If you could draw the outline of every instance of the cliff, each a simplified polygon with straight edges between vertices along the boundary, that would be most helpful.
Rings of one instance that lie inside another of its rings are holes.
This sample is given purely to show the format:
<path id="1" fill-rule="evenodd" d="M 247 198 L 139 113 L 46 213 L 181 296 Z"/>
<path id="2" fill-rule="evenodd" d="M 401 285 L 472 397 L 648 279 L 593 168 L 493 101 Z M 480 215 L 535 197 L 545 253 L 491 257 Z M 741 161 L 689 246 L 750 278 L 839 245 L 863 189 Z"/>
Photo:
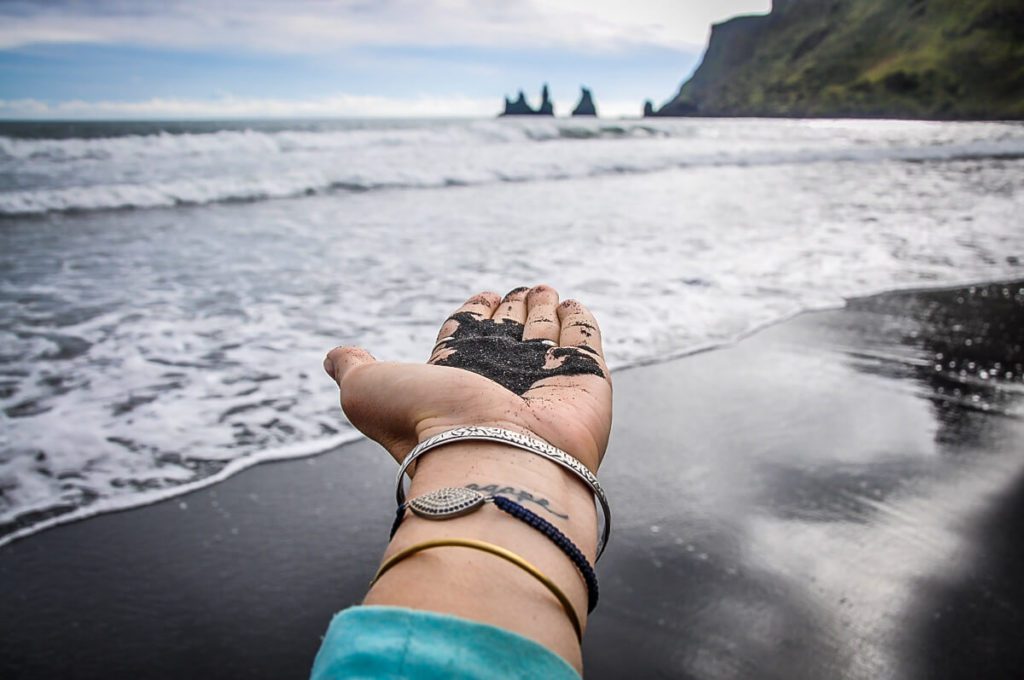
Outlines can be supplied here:
<path id="1" fill-rule="evenodd" d="M 1024 119 L 1024 1 L 1016 0 L 775 0 L 770 15 L 743 16 L 715 25 L 701 65 L 675 97 L 652 115 L 683 116 L 889 117 L 943 119 Z"/>

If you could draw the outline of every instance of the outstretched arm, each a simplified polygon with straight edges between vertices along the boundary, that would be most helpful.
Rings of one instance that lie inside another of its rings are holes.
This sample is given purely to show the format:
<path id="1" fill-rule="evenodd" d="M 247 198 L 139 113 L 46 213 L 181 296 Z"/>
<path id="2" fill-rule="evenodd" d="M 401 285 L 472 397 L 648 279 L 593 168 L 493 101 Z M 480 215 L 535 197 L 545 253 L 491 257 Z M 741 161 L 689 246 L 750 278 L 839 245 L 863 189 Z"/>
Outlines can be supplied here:
<path id="1" fill-rule="evenodd" d="M 337 348 L 329 353 L 324 367 L 340 387 L 342 407 L 351 422 L 401 461 L 415 445 L 441 432 L 464 426 L 494 426 L 540 438 L 572 455 L 596 474 L 607 445 L 611 421 L 611 385 L 596 320 L 584 306 L 570 299 L 559 304 L 557 292 L 548 286 L 513 290 L 503 298 L 488 292 L 472 297 L 444 322 L 428 364 L 420 365 L 379 362 L 361 348 Z M 398 563 L 371 588 L 364 603 L 395 605 L 446 613 L 508 629 L 542 643 L 581 669 L 579 642 L 562 606 L 541 583 L 519 568 L 487 554 L 463 548 L 444 548 L 419 553 Z M 443 487 L 471 487 L 512 498 L 559 529 L 580 548 L 592 564 L 596 555 L 596 516 L 592 491 L 573 474 L 544 458 L 503 444 L 488 442 L 457 442 L 427 453 L 415 463 L 410 499 Z M 388 546 L 384 560 L 410 545 L 441 537 L 477 539 L 504 547 L 535 565 L 566 594 L 584 626 L 588 593 L 573 563 L 545 534 L 489 505 L 479 511 L 446 521 L 431 521 L 409 514 Z"/>

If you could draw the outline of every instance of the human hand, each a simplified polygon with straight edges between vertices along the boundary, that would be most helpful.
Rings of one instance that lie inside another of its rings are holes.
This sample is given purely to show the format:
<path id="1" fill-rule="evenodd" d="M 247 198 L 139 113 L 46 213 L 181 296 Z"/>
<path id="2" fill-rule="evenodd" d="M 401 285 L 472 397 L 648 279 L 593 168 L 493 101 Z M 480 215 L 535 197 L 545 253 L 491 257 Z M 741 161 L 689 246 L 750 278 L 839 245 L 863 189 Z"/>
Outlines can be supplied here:
<path id="1" fill-rule="evenodd" d="M 576 457 L 596 473 L 607 445 L 611 422 L 611 380 L 602 352 L 600 331 L 595 318 L 582 304 L 570 299 L 559 304 L 558 292 L 546 286 L 516 289 L 501 298 L 490 292 L 471 297 L 442 324 L 437 343 L 427 364 L 378 362 L 364 348 L 340 347 L 329 351 L 323 367 L 340 387 L 342 408 L 353 425 L 386 448 L 399 463 L 417 443 L 443 431 L 463 426 L 492 426 L 533 434 Z"/>

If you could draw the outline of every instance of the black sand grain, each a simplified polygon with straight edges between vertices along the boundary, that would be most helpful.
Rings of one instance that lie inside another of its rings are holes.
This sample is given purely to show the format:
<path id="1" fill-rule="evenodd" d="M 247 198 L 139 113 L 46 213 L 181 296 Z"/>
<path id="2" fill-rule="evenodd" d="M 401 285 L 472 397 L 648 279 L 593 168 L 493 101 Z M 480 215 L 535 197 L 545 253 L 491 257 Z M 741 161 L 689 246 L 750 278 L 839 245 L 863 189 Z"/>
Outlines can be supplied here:
<path id="1" fill-rule="evenodd" d="M 453 351 L 442 359 L 433 362 L 438 365 L 460 368 L 484 376 L 521 396 L 540 381 L 556 376 L 593 375 L 604 378 L 605 374 L 595 358 L 574 347 L 552 347 L 539 340 L 522 340 L 524 325 L 510 320 L 501 324 L 489 319 L 482 320 L 467 312 L 460 312 L 449 318 L 458 322 L 458 328 L 442 346 Z M 549 357 L 560 360 L 560 364 L 546 369 Z M 585 347 L 587 351 L 597 353 L 591 347 Z"/>

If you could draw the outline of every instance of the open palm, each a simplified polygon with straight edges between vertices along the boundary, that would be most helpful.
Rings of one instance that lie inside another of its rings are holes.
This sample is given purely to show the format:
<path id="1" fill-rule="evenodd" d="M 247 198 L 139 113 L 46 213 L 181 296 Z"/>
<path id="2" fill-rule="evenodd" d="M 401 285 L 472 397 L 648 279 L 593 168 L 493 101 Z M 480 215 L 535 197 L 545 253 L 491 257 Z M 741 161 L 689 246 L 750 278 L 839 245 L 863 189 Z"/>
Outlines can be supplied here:
<path id="1" fill-rule="evenodd" d="M 378 362 L 364 349 L 341 347 L 329 352 L 324 367 L 340 386 L 342 406 L 352 425 L 385 447 L 400 462 L 417 443 L 443 431 L 462 426 L 492 426 L 533 434 L 570 453 L 596 473 L 607 445 L 611 421 L 611 381 L 602 353 L 600 332 L 592 313 L 572 299 L 559 304 L 557 291 L 544 285 L 529 289 L 515 289 L 503 298 L 484 292 L 467 300 L 442 326 L 428 364 Z"/>

